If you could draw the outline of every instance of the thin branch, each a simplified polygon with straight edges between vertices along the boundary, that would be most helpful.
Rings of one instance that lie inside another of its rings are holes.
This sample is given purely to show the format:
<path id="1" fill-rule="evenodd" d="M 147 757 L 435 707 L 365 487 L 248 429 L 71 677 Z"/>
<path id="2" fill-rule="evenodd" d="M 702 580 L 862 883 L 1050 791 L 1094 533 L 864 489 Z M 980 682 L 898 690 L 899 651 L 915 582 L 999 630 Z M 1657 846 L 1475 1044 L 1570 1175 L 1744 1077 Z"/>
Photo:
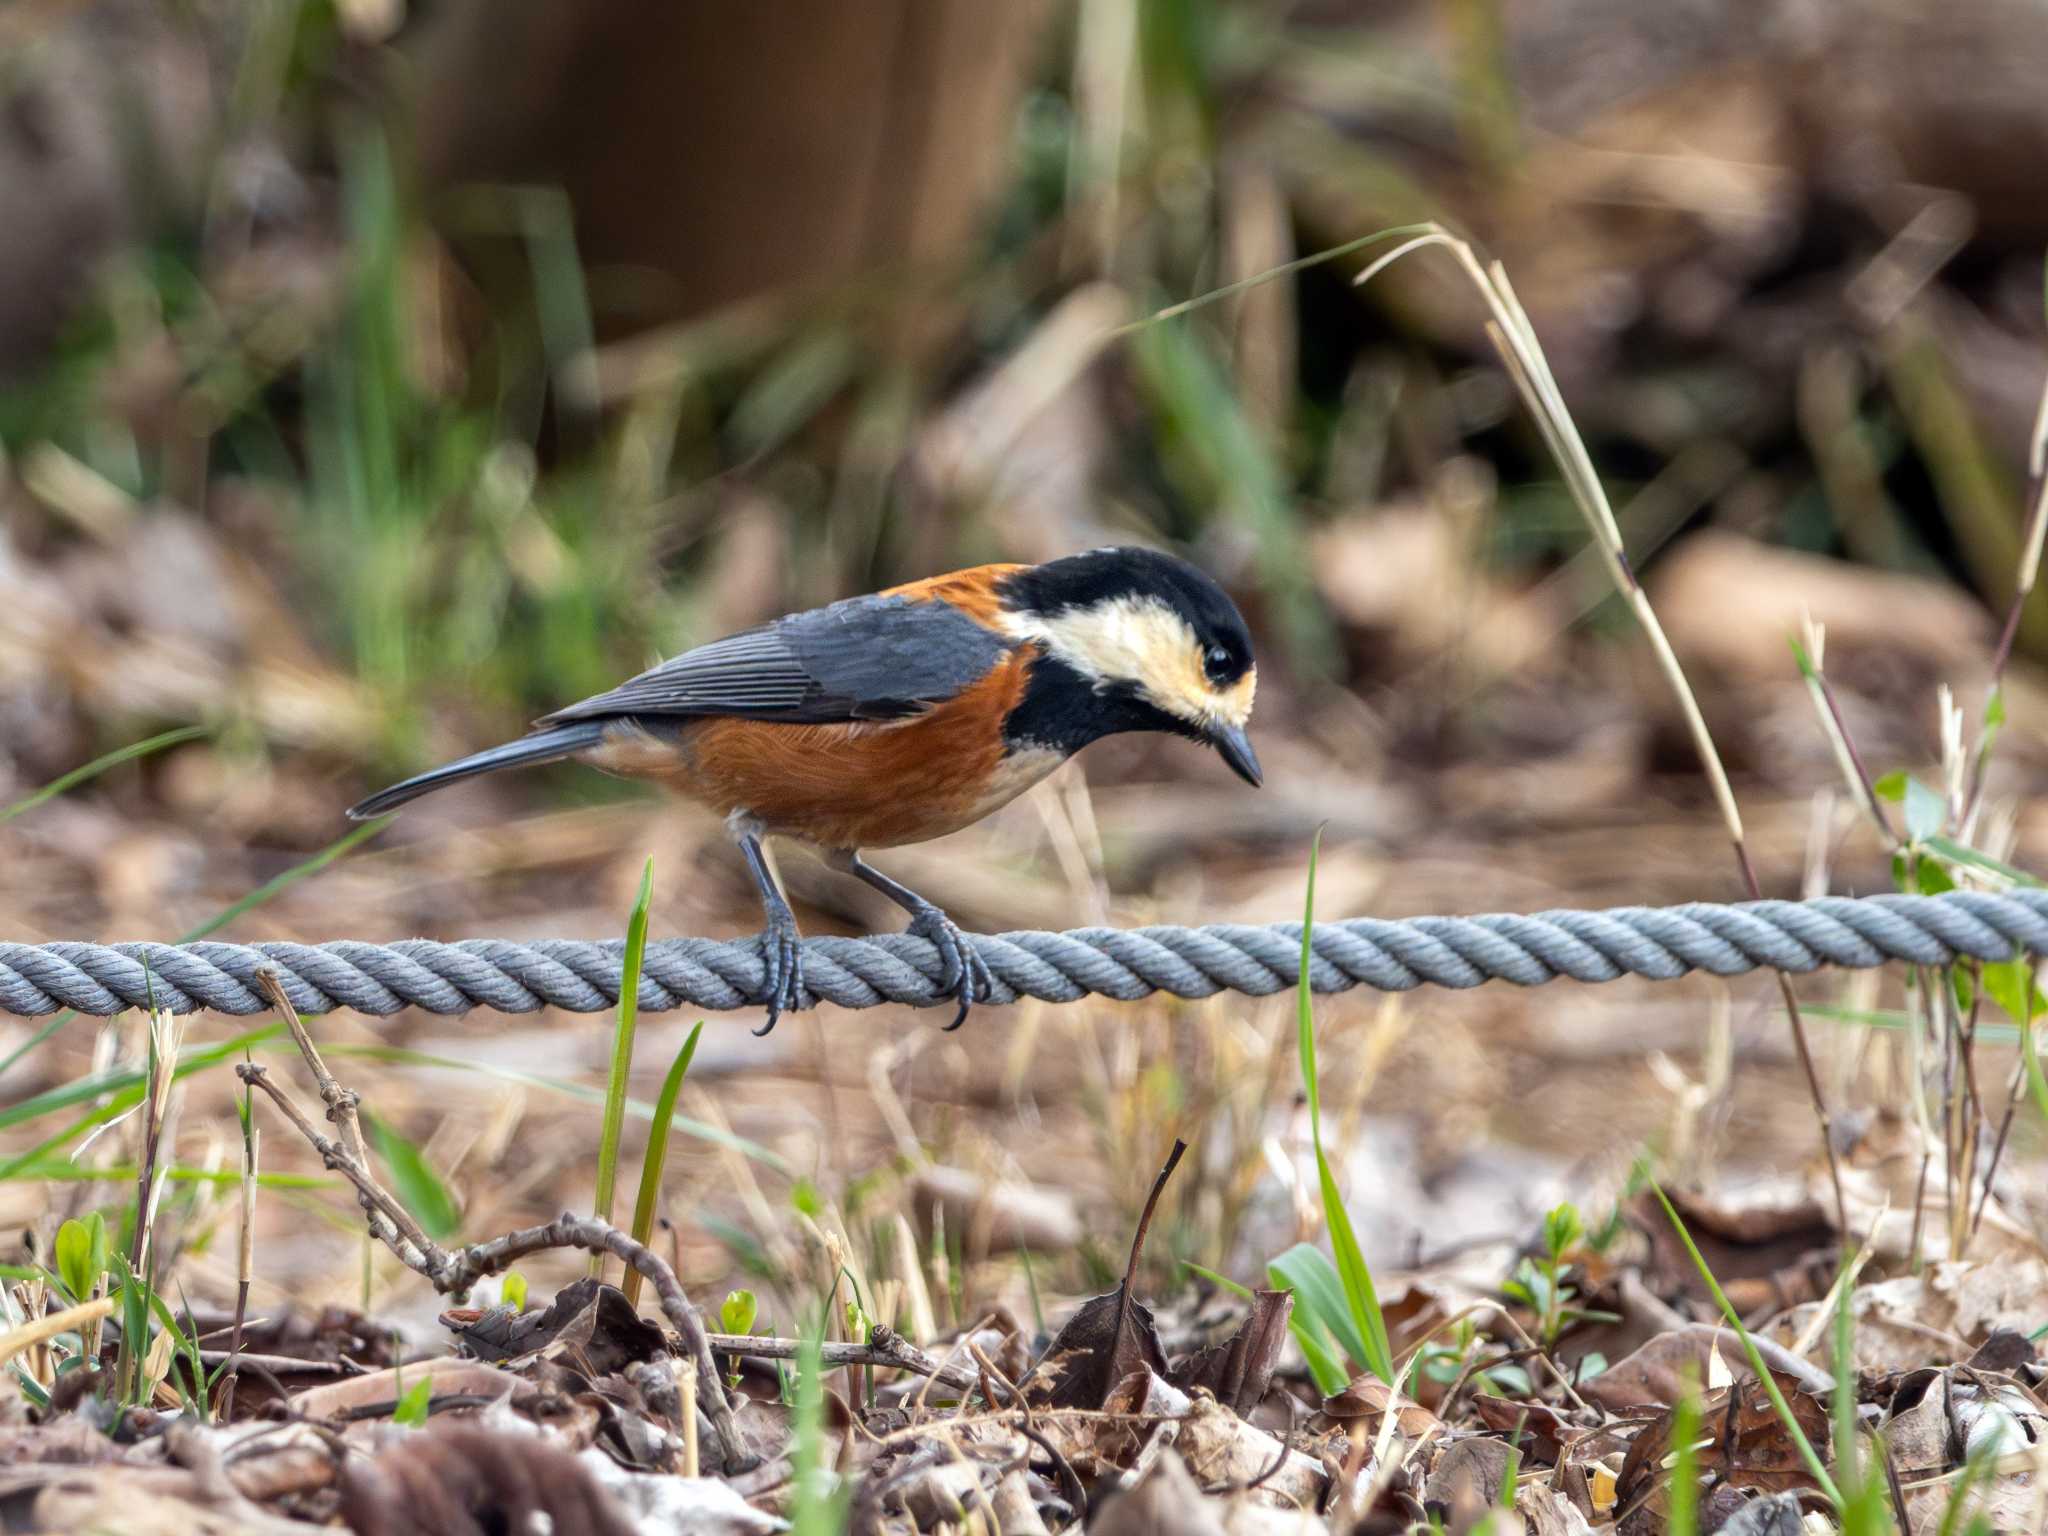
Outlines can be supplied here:
<path id="1" fill-rule="evenodd" d="M 372 1231 L 407 1266 L 427 1279 L 439 1293 L 461 1295 L 482 1279 L 543 1250 L 574 1249 L 617 1257 L 650 1281 L 663 1312 L 697 1365 L 700 1385 L 728 1474 L 750 1469 L 759 1462 L 746 1449 L 718 1375 L 702 1319 L 670 1265 L 642 1243 L 604 1221 L 565 1213 L 551 1222 L 455 1250 L 443 1248 L 426 1235 L 407 1210 L 378 1184 L 370 1171 L 356 1112 L 358 1096 L 332 1078 L 273 970 L 258 971 L 257 981 L 280 1009 L 319 1085 L 331 1119 L 341 1128 L 346 1145 L 322 1134 L 287 1092 L 271 1082 L 261 1064 L 243 1062 L 235 1070 L 244 1083 L 263 1092 L 322 1157 L 324 1164 L 354 1184 Z"/>
<path id="2" fill-rule="evenodd" d="M 833 1368 L 870 1365 L 898 1369 L 925 1377 L 964 1393 L 976 1390 L 980 1384 L 976 1374 L 959 1365 L 933 1357 L 887 1327 L 878 1325 L 872 1330 L 868 1344 L 825 1340 L 819 1347 L 823 1366 Z M 793 1338 L 712 1333 L 707 1336 L 712 1353 L 760 1359 L 791 1360 L 799 1358 L 805 1341 Z"/>

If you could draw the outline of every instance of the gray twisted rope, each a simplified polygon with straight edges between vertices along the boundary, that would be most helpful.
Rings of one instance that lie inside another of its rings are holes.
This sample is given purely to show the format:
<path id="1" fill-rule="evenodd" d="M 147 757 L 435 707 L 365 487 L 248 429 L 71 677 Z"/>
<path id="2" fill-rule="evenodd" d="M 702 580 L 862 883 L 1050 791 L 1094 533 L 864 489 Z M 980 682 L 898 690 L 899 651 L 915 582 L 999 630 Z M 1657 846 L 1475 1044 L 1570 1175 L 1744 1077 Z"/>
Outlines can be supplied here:
<path id="1" fill-rule="evenodd" d="M 1563 977 L 1598 983 L 1629 974 L 1668 980 L 1698 970 L 1727 977 L 1763 967 L 1803 973 L 1827 966 L 1870 968 L 1891 961 L 1938 965 L 1963 957 L 1997 961 L 2048 950 L 2048 889 L 1953 893 L 1932 897 L 1880 896 L 1388 920 L 1362 918 L 1316 924 L 1310 985 L 1320 993 L 1362 986 L 1394 992 L 1429 984 L 1465 989 L 1496 978 L 1527 987 Z M 66 1008 L 101 1016 L 154 1001 L 176 1012 L 262 1013 L 270 1007 L 254 984 L 258 969 L 274 965 L 294 1005 L 306 1014 L 344 1008 L 384 1016 L 411 1005 L 444 1015 L 479 1007 L 516 1014 L 548 1006 L 593 1013 L 615 1006 L 623 968 L 622 942 L 407 941 L 398 943 L 0 944 L 0 1012 L 34 1017 Z M 1131 1001 L 1158 991 L 1195 999 L 1227 990 L 1261 997 L 1294 986 L 1299 966 L 1300 926 L 1285 924 L 1022 932 L 970 936 L 996 981 L 992 1002 L 1071 1002 L 1091 993 Z M 821 937 L 804 940 L 805 981 L 812 999 L 858 1009 L 888 1002 L 925 1006 L 951 1001 L 938 993 L 939 960 L 928 940 L 898 934 L 864 938 Z M 638 993 L 642 1011 L 759 1007 L 764 970 L 759 939 L 680 938 L 649 943 Z"/>

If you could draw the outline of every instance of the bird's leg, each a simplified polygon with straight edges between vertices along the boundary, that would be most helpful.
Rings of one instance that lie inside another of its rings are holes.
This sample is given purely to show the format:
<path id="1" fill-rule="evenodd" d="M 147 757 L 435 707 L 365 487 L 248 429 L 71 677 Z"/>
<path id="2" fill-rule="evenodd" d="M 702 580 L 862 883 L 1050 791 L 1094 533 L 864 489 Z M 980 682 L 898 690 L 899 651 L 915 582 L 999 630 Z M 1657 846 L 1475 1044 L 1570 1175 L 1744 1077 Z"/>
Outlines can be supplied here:
<path id="1" fill-rule="evenodd" d="M 855 850 L 836 850 L 827 855 L 831 865 L 869 884 L 911 915 L 908 932 L 933 942 L 942 963 L 941 988 L 955 997 L 959 1008 L 947 1031 L 961 1027 L 974 1001 L 985 1001 L 993 995 L 993 978 L 984 960 L 961 929 L 938 906 L 867 864 Z"/>
<path id="2" fill-rule="evenodd" d="M 794 914 L 769 868 L 761 840 L 762 826 L 751 817 L 737 814 L 728 819 L 728 826 L 738 845 L 757 886 L 764 910 L 765 926 L 761 939 L 765 972 L 763 1000 L 768 1010 L 766 1022 L 752 1033 L 763 1037 L 771 1031 L 782 1012 L 802 1007 L 803 982 L 800 937 Z"/>

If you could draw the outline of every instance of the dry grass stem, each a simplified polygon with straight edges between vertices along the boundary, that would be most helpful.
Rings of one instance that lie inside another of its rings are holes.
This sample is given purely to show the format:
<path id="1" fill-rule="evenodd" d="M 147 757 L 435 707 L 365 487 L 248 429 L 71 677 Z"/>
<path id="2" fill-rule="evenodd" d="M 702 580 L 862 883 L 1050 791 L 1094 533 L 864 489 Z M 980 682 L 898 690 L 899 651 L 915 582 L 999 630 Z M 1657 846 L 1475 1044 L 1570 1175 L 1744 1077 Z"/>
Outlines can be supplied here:
<path id="1" fill-rule="evenodd" d="M 1464 270 L 1492 314 L 1487 331 L 1560 470 L 1572 497 L 1606 563 L 1614 585 L 1634 615 L 1679 706 L 1717 804 L 1751 900 L 1763 897 L 1746 842 L 1741 815 L 1724 765 L 1696 697 L 1659 620 L 1632 569 L 1615 514 L 1529 320 L 1500 262 L 1482 266 L 1469 243 L 1434 223 L 1422 233 L 1372 261 L 1353 282 L 1363 286 L 1399 258 L 1432 245 L 1447 249 Z M 1797 997 L 1787 974 L 1779 972 L 1779 986 L 1821 1135 L 1839 1225 L 1845 1234 L 1850 1228 L 1832 1122 Z"/>

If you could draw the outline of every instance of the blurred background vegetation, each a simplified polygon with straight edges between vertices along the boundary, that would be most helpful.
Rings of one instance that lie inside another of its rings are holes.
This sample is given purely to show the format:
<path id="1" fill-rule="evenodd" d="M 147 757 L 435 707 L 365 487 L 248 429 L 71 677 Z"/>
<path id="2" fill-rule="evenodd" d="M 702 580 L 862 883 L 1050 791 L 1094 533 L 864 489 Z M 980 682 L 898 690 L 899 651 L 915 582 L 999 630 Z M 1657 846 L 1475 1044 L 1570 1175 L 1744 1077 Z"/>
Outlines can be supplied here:
<path id="1" fill-rule="evenodd" d="M 1450 267 L 1425 256 L 1354 290 L 1355 254 L 1122 336 L 1123 322 L 1390 225 L 1441 217 L 1505 260 L 1652 579 L 1685 560 L 1674 638 L 1750 610 L 1774 649 L 1790 624 L 1768 545 L 1936 581 L 1963 601 L 1866 586 L 1837 618 L 1850 683 L 1915 695 L 1898 751 L 1930 749 L 1931 693 L 2010 593 L 2042 334 L 2043 39 L 2024 3 L 1844 15 L 1802 4 L 1299 0 L 793 0 L 757 7 L 523 0 L 112 0 L 11 6 L 0 17 L 0 507 L 0 798 L 152 729 L 195 721 L 221 728 L 215 751 L 325 776 L 249 830 L 312 846 L 364 782 L 485 741 L 689 643 L 792 607 L 987 558 L 1036 559 L 1118 537 L 1181 545 L 1238 591 L 1264 638 L 1262 720 L 1346 771 L 1454 802 L 1458 767 L 1555 755 L 1608 718 L 1619 666 L 1584 536 L 1481 334 L 1479 305 Z M 1627 745 L 1637 767 L 1686 766 L 1663 725 Z M 1748 769 L 1774 766 L 1767 731 L 1732 749 Z M 2037 605 L 2021 649 L 2048 644 Z"/>
<path id="2" fill-rule="evenodd" d="M 21 0 L 0 10 L 0 808 L 107 750 L 185 725 L 204 729 L 0 827 L 0 939 L 254 938 L 616 936 L 652 853 L 655 934 L 751 932 L 758 906 L 716 823 L 575 770 L 503 776 L 424 802 L 347 859 L 285 890 L 367 787 L 492 741 L 679 648 L 801 606 L 986 559 L 1037 560 L 1115 539 L 1168 543 L 1214 570 L 1245 606 L 1260 640 L 1259 795 L 1179 742 L 1116 740 L 977 829 L 882 861 L 975 928 L 1297 918 L 1310 833 L 1326 822 L 1319 914 L 1333 916 L 1737 899 L 1746 894 L 1683 725 L 1484 333 L 1482 304 L 1439 250 L 1354 287 L 1373 231 L 1439 218 L 1504 262 L 1610 491 L 1632 555 L 1730 764 L 1765 892 L 1890 890 L 1890 850 L 1851 805 L 1788 642 L 1808 611 L 1826 626 L 1828 679 L 1871 774 L 1940 774 L 1939 684 L 1976 720 L 2014 576 L 2044 356 L 2048 39 L 2032 0 L 1855 8 L 1766 0 L 786 0 L 750 5 L 651 0 Z M 761 1144 L 852 1211 L 923 1156 L 1074 1195 L 1039 1254 L 1086 1250 L 1048 1282 L 1116 1272 L 1125 1227 L 1176 1133 L 1195 1145 L 1156 1248 L 1249 1273 L 1320 1223 L 1304 1146 L 1284 1004 L 1233 999 L 1009 1010 L 948 1038 L 907 1013 L 804 1015 L 756 1043 L 732 1020 L 708 1030 L 684 1106 Z M 1652 1146 L 1680 1170 L 1810 1164 L 1818 1141 L 1773 984 L 1772 980 L 1327 999 L 1324 1077 L 1377 1264 L 1514 1232 Z M 322 1043 L 426 1053 L 377 1079 L 376 1100 L 460 1187 L 471 1233 L 584 1201 L 594 1125 L 583 1101 L 518 1094 L 604 1075 L 601 1021 L 424 1018 L 324 1020 Z M 1976 848 L 2029 864 L 2048 833 L 2048 610 L 2026 611 Z M 678 1158 L 687 1271 L 724 1276 L 793 1241 L 744 1168 L 701 1139 Z M 1924 1057 L 1818 1024 L 1829 1096 L 1902 1175 L 1892 1212 L 1916 1209 L 1914 1163 L 1883 1148 Z M 22 1094 L 83 1078 L 140 1041 L 0 1020 L 0 1053 Z M 358 1294 L 354 1218 L 270 1247 L 265 1272 L 298 1297 Z M 862 889 L 789 858 L 782 871 L 813 933 L 901 923 Z M 1808 982 L 1848 1020 L 1900 999 L 1896 974 Z M 49 1186 L 0 1182 L 0 1216 L 17 1228 L 66 1213 Z M 233 1121 L 223 1072 L 191 1143 Z"/>

